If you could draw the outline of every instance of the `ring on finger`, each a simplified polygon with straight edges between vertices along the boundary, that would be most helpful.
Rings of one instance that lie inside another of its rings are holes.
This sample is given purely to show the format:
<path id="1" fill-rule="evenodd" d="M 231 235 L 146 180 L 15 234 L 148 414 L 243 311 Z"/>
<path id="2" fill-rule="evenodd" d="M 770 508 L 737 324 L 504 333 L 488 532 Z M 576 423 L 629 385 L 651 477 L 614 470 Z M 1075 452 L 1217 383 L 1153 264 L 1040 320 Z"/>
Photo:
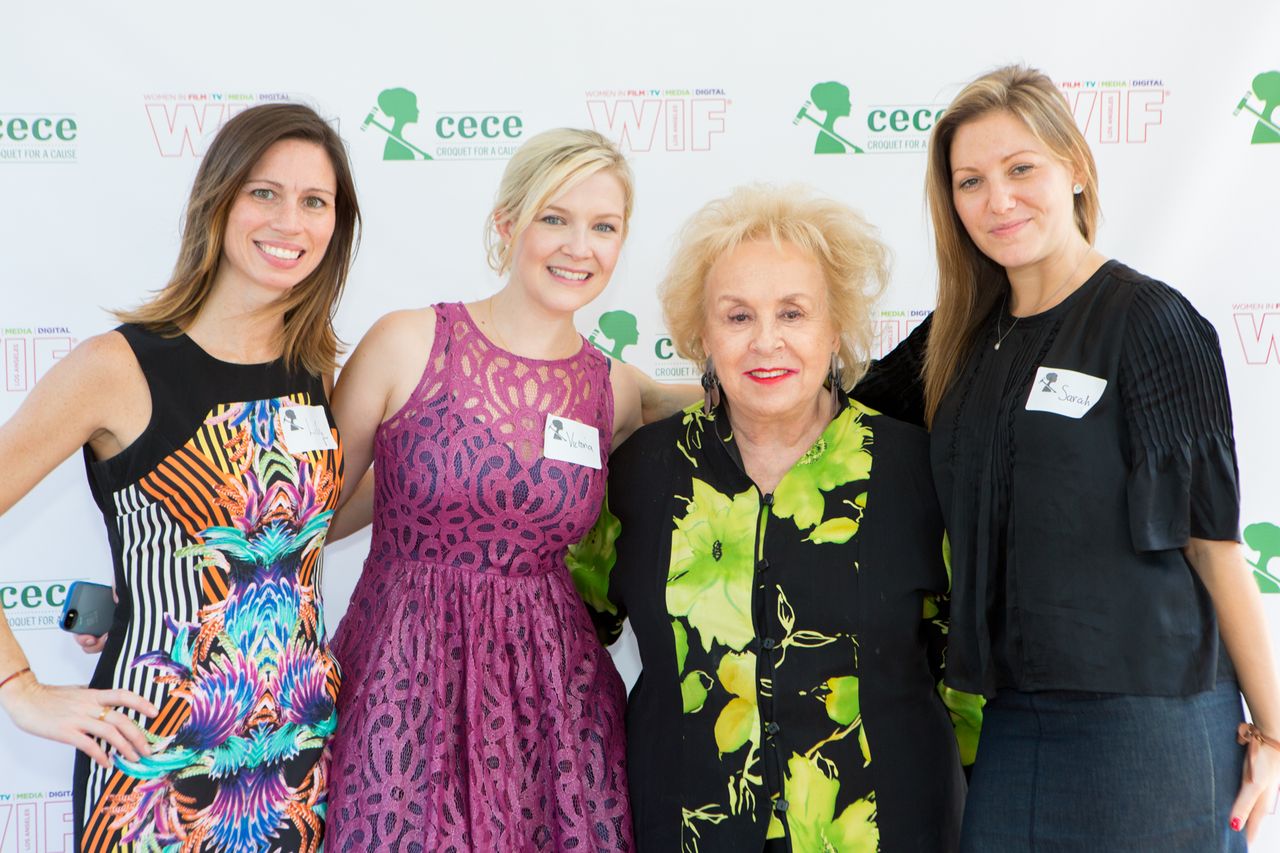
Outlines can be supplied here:
<path id="1" fill-rule="evenodd" d="M 105 718 L 110 711 L 110 708 L 106 706 L 102 706 L 97 716 L 97 720 L 101 722 L 105 720 Z"/>

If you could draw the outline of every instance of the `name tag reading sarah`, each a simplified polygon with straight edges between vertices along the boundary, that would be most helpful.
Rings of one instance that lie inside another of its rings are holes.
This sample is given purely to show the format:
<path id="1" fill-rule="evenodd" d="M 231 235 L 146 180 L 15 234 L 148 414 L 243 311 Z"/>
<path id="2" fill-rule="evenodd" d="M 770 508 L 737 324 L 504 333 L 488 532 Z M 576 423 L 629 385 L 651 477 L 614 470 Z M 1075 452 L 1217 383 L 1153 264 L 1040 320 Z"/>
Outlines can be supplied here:
<path id="1" fill-rule="evenodd" d="M 1089 411 L 1102 396 L 1107 386 L 1107 380 L 1087 374 L 1064 369 L 1039 366 L 1025 407 L 1026 411 L 1042 411 L 1079 419 Z"/>
<path id="2" fill-rule="evenodd" d="M 279 416 L 281 435 L 285 447 L 290 454 L 298 454 L 317 450 L 336 449 L 337 445 L 332 433 L 323 406 L 296 405 L 283 408 Z"/>
<path id="3" fill-rule="evenodd" d="M 596 469 L 601 469 L 599 432 L 596 427 L 580 423 L 566 417 L 548 414 L 545 427 L 543 453 L 545 458 L 582 465 Z"/>

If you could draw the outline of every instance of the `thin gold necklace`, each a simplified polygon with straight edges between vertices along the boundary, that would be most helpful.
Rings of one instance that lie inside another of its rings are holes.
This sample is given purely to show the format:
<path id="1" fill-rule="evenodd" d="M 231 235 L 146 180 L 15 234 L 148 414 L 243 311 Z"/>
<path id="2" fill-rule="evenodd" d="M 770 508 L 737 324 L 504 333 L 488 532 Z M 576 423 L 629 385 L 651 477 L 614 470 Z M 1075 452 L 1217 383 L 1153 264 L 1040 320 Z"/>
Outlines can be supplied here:
<path id="1" fill-rule="evenodd" d="M 497 342 L 502 349 L 511 352 L 511 349 L 499 331 L 494 318 L 493 304 L 496 294 L 489 297 L 487 301 L 487 311 L 490 329 Z"/>
<path id="2" fill-rule="evenodd" d="M 1040 301 L 1036 306 L 1027 316 L 1031 316 L 1039 313 L 1041 307 L 1051 302 L 1071 281 L 1087 256 L 1091 253 L 1092 250 L 1090 246 L 1083 254 L 1064 281 L 1051 293 Z M 1001 318 L 1008 304 L 1009 291 L 1007 290 L 1003 296 L 1001 310 L 997 313 L 996 324 L 997 340 L 993 347 L 995 351 L 999 350 L 1003 342 L 1014 329 L 1022 317 L 1015 317 L 1013 322 L 1008 329 L 1001 333 Z"/>

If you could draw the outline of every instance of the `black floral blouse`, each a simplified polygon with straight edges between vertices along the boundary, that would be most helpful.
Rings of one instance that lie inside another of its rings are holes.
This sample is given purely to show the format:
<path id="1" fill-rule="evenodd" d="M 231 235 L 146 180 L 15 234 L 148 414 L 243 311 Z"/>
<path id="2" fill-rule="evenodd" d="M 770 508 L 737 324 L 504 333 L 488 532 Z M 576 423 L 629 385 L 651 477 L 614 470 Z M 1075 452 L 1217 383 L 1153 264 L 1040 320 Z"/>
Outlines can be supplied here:
<path id="1" fill-rule="evenodd" d="M 637 842 L 640 851 L 759 851 L 769 839 L 780 839 L 792 851 L 944 851 L 956 847 L 965 785 L 960 760 L 973 761 L 981 700 L 941 688 L 948 583 L 943 530 L 930 474 L 927 433 L 843 399 L 841 412 L 771 494 L 762 494 L 745 473 L 726 416 L 704 416 L 701 405 L 639 431 L 611 457 L 608 501 L 593 531 L 570 555 L 570 568 L 606 642 L 615 640 L 629 617 L 639 644 L 643 672 L 630 695 L 627 720 L 629 777 Z"/>

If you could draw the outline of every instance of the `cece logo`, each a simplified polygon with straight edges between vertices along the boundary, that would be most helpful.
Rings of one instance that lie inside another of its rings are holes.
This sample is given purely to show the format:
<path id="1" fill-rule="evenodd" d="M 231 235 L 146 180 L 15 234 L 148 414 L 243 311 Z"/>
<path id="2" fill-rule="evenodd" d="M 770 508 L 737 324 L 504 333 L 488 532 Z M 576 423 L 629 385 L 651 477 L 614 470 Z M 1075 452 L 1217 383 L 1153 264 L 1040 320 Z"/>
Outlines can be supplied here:
<path id="1" fill-rule="evenodd" d="M 66 114 L 14 113 L 5 114 L 0 112 L 0 163 L 75 163 L 77 156 L 78 123 L 74 117 Z"/>
<path id="2" fill-rule="evenodd" d="M 19 115 L 10 117 L 0 116 L 0 140 L 49 142 L 54 141 L 69 142 L 77 140 L 78 126 L 74 118 L 67 116 L 35 116 Z"/>
<path id="3" fill-rule="evenodd" d="M 18 609 L 39 609 L 51 607 L 61 608 L 65 602 L 68 586 L 61 582 L 39 584 L 34 583 L 0 585 L 0 603 L 6 611 Z"/>

